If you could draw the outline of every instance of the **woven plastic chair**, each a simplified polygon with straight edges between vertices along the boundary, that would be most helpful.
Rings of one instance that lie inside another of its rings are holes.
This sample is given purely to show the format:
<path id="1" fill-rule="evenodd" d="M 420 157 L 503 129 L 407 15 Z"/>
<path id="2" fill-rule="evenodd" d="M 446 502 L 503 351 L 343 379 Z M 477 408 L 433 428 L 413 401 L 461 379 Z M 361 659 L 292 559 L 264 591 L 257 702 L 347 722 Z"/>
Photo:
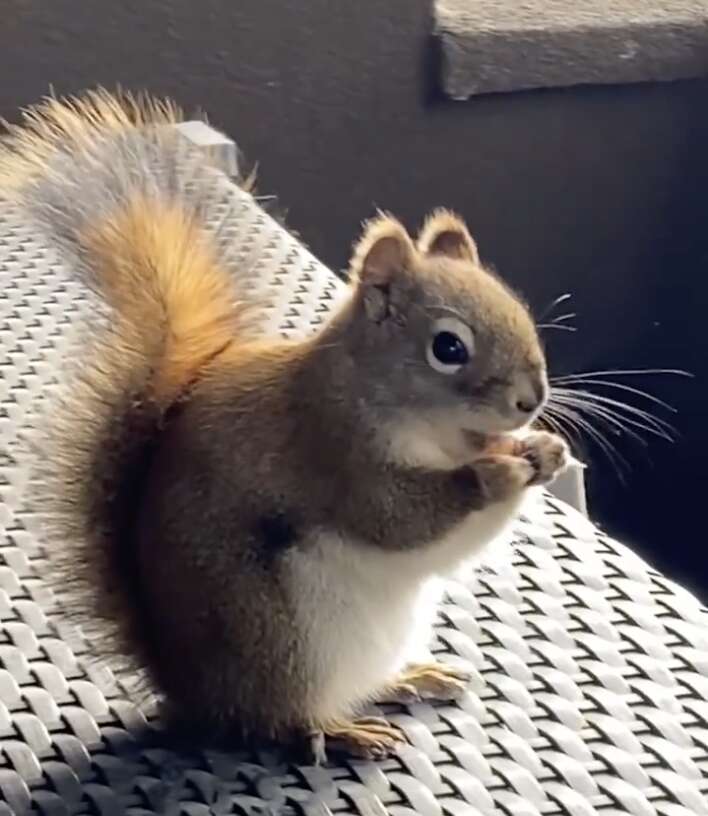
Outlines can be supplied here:
<path id="1" fill-rule="evenodd" d="M 404 729 L 411 743 L 395 758 L 382 762 L 346 761 L 317 768 L 288 766 L 277 753 L 231 754 L 186 749 L 145 737 L 146 715 L 132 702 L 130 686 L 91 660 L 90 644 L 58 617 L 46 615 L 53 601 L 43 581 L 47 566 L 36 519 L 23 502 L 28 476 L 19 439 L 35 404 L 48 391 L 71 348 L 73 332 L 89 301 L 12 207 L 0 202 L 0 591 L 0 816 L 87 814 L 309 814 L 496 816 L 698 816 L 708 813 L 708 616 L 692 596 L 654 571 L 622 544 L 608 538 L 582 515 L 548 493 L 538 499 L 517 524 L 515 540 L 491 566 L 449 586 L 447 600 L 440 608 L 433 649 L 449 659 L 464 658 L 477 672 L 460 703 L 389 706 L 384 711 Z M 232 249 L 234 265 L 255 297 L 264 298 L 263 325 L 265 331 L 308 332 L 322 322 L 342 288 L 337 279 L 225 177 L 215 174 L 210 224 Z M 196 130 L 189 135 L 199 141 L 210 134 Z"/>

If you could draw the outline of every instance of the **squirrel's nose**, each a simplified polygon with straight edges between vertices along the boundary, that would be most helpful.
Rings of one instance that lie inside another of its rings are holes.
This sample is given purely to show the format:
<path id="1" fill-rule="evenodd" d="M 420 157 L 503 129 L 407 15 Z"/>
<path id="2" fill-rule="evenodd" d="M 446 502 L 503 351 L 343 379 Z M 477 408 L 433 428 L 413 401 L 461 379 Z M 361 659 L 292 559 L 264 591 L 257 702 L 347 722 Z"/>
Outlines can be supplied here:
<path id="1" fill-rule="evenodd" d="M 529 400 L 521 399 L 516 402 L 516 408 L 522 413 L 532 414 L 540 405 L 540 400 Z"/>
<path id="2" fill-rule="evenodd" d="M 536 374 L 529 377 L 527 381 L 522 388 L 518 390 L 515 406 L 518 411 L 523 414 L 530 415 L 539 410 L 546 400 L 548 390 L 545 376 L 540 374 Z"/>

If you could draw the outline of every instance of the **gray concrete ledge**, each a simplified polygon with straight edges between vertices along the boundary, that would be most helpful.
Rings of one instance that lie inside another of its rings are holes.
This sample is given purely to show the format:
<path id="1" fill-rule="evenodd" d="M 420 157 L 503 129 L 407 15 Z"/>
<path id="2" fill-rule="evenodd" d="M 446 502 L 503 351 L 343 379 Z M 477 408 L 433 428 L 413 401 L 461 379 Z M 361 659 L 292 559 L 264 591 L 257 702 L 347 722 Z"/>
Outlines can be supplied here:
<path id="1" fill-rule="evenodd" d="M 647 81 L 667 81 L 708 75 L 708 0 L 544 0 L 436 0 L 436 31 L 442 42 L 442 82 L 444 93 L 455 99 L 465 99 L 478 94 L 586 84 L 632 83 Z"/>

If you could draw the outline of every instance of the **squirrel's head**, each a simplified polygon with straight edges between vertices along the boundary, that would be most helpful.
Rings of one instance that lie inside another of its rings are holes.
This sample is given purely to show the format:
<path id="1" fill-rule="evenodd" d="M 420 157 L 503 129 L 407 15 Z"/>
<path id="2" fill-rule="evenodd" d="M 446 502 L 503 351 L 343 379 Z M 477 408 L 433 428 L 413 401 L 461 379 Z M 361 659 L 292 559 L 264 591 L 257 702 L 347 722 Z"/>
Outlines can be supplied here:
<path id="1" fill-rule="evenodd" d="M 436 211 L 427 219 L 416 244 L 398 221 L 383 215 L 369 223 L 352 257 L 351 276 L 354 292 L 349 328 L 358 347 L 357 364 L 362 366 L 365 383 L 372 383 L 371 403 L 392 417 L 401 410 L 408 419 L 460 432 L 469 431 L 488 435 L 512 431 L 533 422 L 546 403 L 548 388 L 545 359 L 533 321 L 525 305 L 498 278 L 481 264 L 476 246 L 463 221 L 448 211 Z"/>

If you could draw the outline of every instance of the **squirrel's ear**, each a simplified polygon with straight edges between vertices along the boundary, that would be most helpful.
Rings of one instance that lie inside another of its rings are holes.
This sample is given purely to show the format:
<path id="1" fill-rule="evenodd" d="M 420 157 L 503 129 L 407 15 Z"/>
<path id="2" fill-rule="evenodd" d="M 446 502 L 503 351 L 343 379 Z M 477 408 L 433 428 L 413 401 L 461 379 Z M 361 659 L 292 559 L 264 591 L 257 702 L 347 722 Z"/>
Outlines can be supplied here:
<path id="1" fill-rule="evenodd" d="M 479 256 L 476 243 L 470 234 L 463 220 L 455 214 L 446 210 L 436 210 L 428 216 L 418 239 L 418 248 L 423 254 L 434 255 L 442 255 L 452 258 L 469 261 L 475 264 L 479 264 Z"/>
<path id="2" fill-rule="evenodd" d="M 415 252 L 415 247 L 403 225 L 393 217 L 386 215 L 380 215 L 367 224 L 363 235 L 354 251 L 350 267 L 351 279 L 363 288 L 365 306 L 370 318 L 380 321 L 385 318 L 389 312 L 390 288 L 403 269 L 410 268 Z"/>

